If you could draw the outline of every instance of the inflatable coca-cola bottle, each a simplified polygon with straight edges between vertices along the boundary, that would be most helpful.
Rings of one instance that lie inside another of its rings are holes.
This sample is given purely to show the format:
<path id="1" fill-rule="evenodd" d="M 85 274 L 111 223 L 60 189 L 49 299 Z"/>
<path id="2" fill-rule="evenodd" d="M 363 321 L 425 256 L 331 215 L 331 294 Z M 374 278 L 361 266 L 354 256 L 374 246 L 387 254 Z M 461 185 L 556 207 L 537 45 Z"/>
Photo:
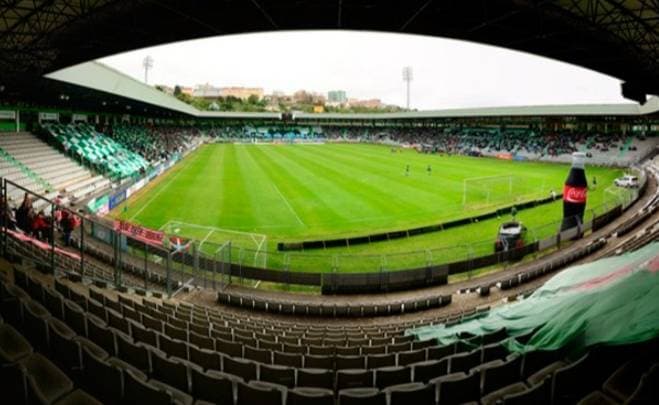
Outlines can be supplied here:
<path id="1" fill-rule="evenodd" d="M 567 179 L 564 185 L 563 194 L 563 218 L 561 226 L 561 231 L 579 226 L 583 223 L 583 217 L 587 199 L 587 180 L 584 167 L 585 154 L 581 152 L 575 152 L 572 156 L 572 165 Z"/>

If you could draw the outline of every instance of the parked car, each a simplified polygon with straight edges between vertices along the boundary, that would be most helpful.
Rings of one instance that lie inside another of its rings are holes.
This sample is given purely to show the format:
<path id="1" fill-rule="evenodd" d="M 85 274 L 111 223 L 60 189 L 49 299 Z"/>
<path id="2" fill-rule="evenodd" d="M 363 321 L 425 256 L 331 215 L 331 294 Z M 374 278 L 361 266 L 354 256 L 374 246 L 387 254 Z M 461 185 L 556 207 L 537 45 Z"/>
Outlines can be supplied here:
<path id="1" fill-rule="evenodd" d="M 614 180 L 614 184 L 619 187 L 634 188 L 639 186 L 639 181 L 637 176 L 629 175 L 625 175 L 621 177 Z"/>
<path id="2" fill-rule="evenodd" d="M 524 240 L 527 229 L 521 222 L 515 221 L 510 221 L 502 224 L 499 228 L 495 245 L 495 252 L 507 251 L 514 249 L 524 247 Z"/>

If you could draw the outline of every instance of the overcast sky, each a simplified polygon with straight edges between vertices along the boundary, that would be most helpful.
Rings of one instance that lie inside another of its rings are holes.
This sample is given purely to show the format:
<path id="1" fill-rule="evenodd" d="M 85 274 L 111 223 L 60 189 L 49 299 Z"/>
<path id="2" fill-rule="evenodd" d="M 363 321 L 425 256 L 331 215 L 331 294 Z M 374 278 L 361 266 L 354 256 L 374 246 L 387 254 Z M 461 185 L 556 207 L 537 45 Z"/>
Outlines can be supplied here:
<path id="1" fill-rule="evenodd" d="M 322 92 L 337 89 L 345 90 L 350 98 L 378 98 L 387 104 L 405 105 L 405 88 L 402 78 L 402 67 L 411 65 L 414 76 L 411 87 L 411 108 L 434 109 L 491 106 L 594 103 L 617 103 L 626 102 L 620 95 L 620 80 L 575 66 L 528 54 L 468 42 L 420 36 L 363 32 L 329 31 L 298 31 L 228 36 L 182 42 L 130 52 L 101 59 L 104 63 L 140 80 L 144 79 L 142 60 L 149 54 L 154 60 L 154 66 L 149 75 L 149 84 L 159 84 L 192 86 L 196 84 L 209 83 L 220 87 L 231 86 L 263 87 L 267 94 L 277 90 L 291 93 L 300 89 Z"/>

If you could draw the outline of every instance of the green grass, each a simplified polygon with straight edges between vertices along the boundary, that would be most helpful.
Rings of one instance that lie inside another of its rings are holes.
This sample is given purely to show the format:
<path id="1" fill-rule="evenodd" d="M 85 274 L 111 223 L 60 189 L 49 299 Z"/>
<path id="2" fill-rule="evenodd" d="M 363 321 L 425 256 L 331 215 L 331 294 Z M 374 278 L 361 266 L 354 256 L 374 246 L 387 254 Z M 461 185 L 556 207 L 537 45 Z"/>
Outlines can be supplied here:
<path id="1" fill-rule="evenodd" d="M 410 150 L 394 154 L 389 147 L 362 144 L 292 145 L 254 145 L 215 144 L 205 146 L 189 156 L 166 174 L 130 198 L 126 212 L 121 205 L 111 215 L 147 226 L 203 241 L 202 251 L 210 255 L 224 242 L 232 240 L 231 260 L 294 271 L 365 271 L 394 270 L 450 261 L 491 252 L 498 225 L 507 218 L 499 218 L 444 231 L 391 241 L 343 248 L 282 253 L 276 252 L 276 242 L 335 238 L 402 229 L 471 216 L 512 202 L 508 190 L 527 199 L 547 196 L 551 189 L 560 191 L 570 166 L 546 163 L 505 161 L 494 159 L 420 154 Z M 561 201 L 522 211 L 517 215 L 530 229 L 529 238 L 543 238 L 556 232 L 561 216 Z M 620 170 L 596 167 L 587 167 L 588 178 L 598 177 L 598 189 L 589 192 L 588 209 L 599 209 L 602 204 L 615 198 L 604 189 L 620 174 Z M 468 206 L 463 206 L 465 178 L 503 176 L 495 180 L 472 181 L 467 193 Z M 411 166 L 409 175 L 404 174 L 406 165 Z M 433 168 L 430 176 L 426 170 L 428 164 Z"/>

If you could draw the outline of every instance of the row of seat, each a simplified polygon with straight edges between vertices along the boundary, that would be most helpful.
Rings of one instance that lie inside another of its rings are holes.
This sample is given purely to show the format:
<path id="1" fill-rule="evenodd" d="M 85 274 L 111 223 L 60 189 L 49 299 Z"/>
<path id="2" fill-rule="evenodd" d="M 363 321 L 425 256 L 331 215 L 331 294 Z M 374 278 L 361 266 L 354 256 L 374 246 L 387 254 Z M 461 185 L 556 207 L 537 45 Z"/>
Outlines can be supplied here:
<path id="1" fill-rule="evenodd" d="M 191 403 L 193 397 L 219 403 L 304 403 L 319 402 L 331 404 L 374 403 L 378 404 L 412 402 L 426 404 L 477 401 L 486 404 L 502 401 L 506 403 L 562 403 L 576 401 L 591 389 L 601 386 L 602 376 L 619 366 L 621 359 L 627 359 L 640 352 L 639 347 L 621 351 L 609 348 L 599 353 L 591 353 L 569 363 L 560 352 L 532 352 L 522 355 L 493 350 L 487 344 L 470 351 L 455 353 L 458 348 L 469 350 L 467 342 L 487 343 L 480 336 L 463 335 L 465 342 L 452 346 L 454 352 L 437 360 L 427 360 L 403 366 L 386 366 L 373 369 L 344 369 L 336 370 L 284 367 L 222 354 L 188 344 L 187 358 L 179 357 L 185 355 L 165 333 L 153 332 L 153 344 L 140 341 L 141 331 L 137 322 L 129 321 L 128 335 L 110 324 L 110 309 L 106 309 L 107 323 L 92 314 L 90 306 L 89 312 L 62 313 L 64 320 L 86 331 L 87 341 L 96 341 L 109 357 L 98 366 L 106 372 L 109 365 L 116 377 L 110 385 L 111 394 L 124 399 L 129 386 L 129 394 L 137 382 L 150 379 L 171 388 L 168 392 L 184 403 Z M 36 283 L 28 277 L 26 281 L 30 295 L 42 298 L 45 308 L 58 308 L 49 297 L 57 293 L 51 290 L 35 288 Z M 198 306 L 190 307 L 163 303 L 162 307 L 192 316 L 204 312 Z M 30 324 L 35 324 L 34 305 L 22 305 L 22 316 Z M 649 385 L 646 381 L 644 390 L 633 384 L 622 384 L 631 392 L 638 391 L 647 398 Z M 612 387 L 610 383 L 588 397 L 600 395 L 610 399 Z M 657 358 L 656 341 L 652 349 L 642 348 L 648 359 Z M 70 299 L 62 304 L 66 308 L 76 308 Z M 155 397 L 164 390 L 151 387 Z M 40 334 L 30 334 L 36 342 Z M 647 380 L 654 375 L 648 372 Z M 92 351 L 85 346 L 82 351 Z M 95 364 L 89 359 L 86 364 Z"/>

